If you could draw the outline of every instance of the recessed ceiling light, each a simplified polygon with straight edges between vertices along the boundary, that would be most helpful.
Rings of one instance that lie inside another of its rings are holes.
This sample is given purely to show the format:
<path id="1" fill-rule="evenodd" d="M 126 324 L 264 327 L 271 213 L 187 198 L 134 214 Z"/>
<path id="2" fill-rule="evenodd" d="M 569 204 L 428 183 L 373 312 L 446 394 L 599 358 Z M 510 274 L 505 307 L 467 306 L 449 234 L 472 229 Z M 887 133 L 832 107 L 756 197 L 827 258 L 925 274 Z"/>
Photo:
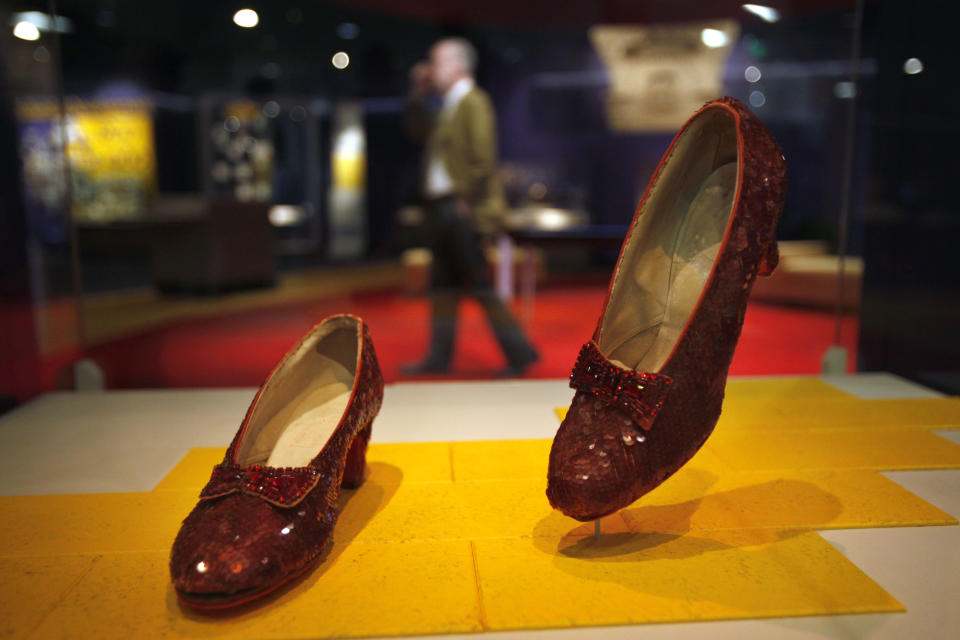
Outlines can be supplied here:
<path id="1" fill-rule="evenodd" d="M 701 33 L 701 39 L 704 45 L 711 48 L 716 48 L 725 46 L 728 42 L 728 37 L 725 31 L 711 28 L 704 28 Z"/>
<path id="2" fill-rule="evenodd" d="M 233 22 L 238 26 L 245 28 L 251 28 L 257 26 L 259 22 L 259 17 L 256 11 L 247 8 L 236 11 L 233 17 Z"/>
<path id="3" fill-rule="evenodd" d="M 345 69 L 349 65 L 350 61 L 349 55 L 345 52 L 341 51 L 334 54 L 331 60 L 333 66 L 338 69 Z"/>
<path id="4" fill-rule="evenodd" d="M 40 39 L 40 32 L 36 25 L 31 22 L 25 21 L 20 21 L 14 26 L 13 35 L 18 38 L 29 41 L 34 41 Z"/>
<path id="5" fill-rule="evenodd" d="M 741 8 L 759 17 L 766 22 L 770 23 L 777 22 L 780 18 L 780 12 L 774 8 L 768 6 L 755 4 L 743 4 Z"/>

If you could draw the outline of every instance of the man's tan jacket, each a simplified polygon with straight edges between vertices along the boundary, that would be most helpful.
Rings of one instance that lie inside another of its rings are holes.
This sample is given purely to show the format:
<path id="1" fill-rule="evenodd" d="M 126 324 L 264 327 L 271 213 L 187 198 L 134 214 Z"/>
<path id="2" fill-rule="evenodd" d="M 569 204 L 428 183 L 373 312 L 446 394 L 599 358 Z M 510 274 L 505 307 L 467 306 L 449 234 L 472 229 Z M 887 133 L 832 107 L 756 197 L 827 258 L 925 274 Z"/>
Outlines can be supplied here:
<path id="1" fill-rule="evenodd" d="M 437 116 L 429 113 L 419 101 L 411 100 L 406 115 L 407 127 L 411 134 L 426 141 L 426 158 L 439 157 L 451 179 L 455 196 L 463 198 L 470 207 L 473 227 L 483 233 L 491 233 L 499 227 L 506 210 L 506 203 L 498 172 L 497 157 L 496 119 L 488 93 L 475 86 L 463 96 L 449 116 Z"/>

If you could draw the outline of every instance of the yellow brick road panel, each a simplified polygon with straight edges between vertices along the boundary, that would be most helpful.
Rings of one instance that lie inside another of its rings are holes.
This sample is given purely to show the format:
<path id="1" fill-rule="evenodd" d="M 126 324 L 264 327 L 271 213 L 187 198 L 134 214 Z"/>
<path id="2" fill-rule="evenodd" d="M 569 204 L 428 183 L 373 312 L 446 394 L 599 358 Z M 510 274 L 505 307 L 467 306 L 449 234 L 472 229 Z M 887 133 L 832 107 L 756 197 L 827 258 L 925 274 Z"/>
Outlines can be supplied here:
<path id="1" fill-rule="evenodd" d="M 808 532 L 736 531 L 674 535 L 661 533 L 616 535 L 596 538 L 537 538 L 476 541 L 475 548 L 487 628 L 497 630 L 650 623 L 765 617 L 900 611 L 902 606 L 817 534 Z"/>
<path id="2" fill-rule="evenodd" d="M 474 481 L 520 479 L 546 479 L 551 440 L 547 439 L 527 440 L 469 441 L 452 443 L 453 476 L 458 481 Z M 718 472 L 733 469 L 727 463 L 719 458 L 708 446 L 698 452 L 688 464 Z"/>
<path id="3" fill-rule="evenodd" d="M 420 484 L 403 485 L 391 493 L 372 483 L 366 483 L 348 498 L 334 535 L 366 541 L 439 540 L 473 540 L 491 537 L 508 537 L 531 536 L 537 529 L 545 535 L 578 530 L 577 536 L 593 534 L 593 524 L 580 523 L 551 509 L 545 497 L 546 480 L 542 479 Z M 627 527 L 618 513 L 603 519 L 601 530 L 608 533 L 625 532 Z"/>
<path id="4" fill-rule="evenodd" d="M 814 377 L 778 377 L 772 378 L 745 379 L 741 378 L 728 379 L 725 390 L 725 394 L 728 399 L 745 398 L 756 400 L 769 397 L 795 398 L 800 397 L 806 398 L 817 397 L 849 398 L 853 396 L 824 381 Z"/>
<path id="5" fill-rule="evenodd" d="M 155 550 L 169 550 L 181 523 L 197 501 L 197 491 L 163 491 L 162 492 L 0 497 L 0 542 L 0 556 L 41 555 L 58 555 Z"/>
<path id="6" fill-rule="evenodd" d="M 450 456 L 450 444 L 445 442 L 375 444 L 369 445 L 367 455 L 367 476 L 378 482 L 384 483 L 448 481 L 451 477 Z M 194 490 L 197 494 L 210 478 L 213 467 L 221 462 L 224 456 L 224 448 L 194 448 L 167 474 L 154 490 Z"/>
<path id="7" fill-rule="evenodd" d="M 369 445 L 367 456 L 369 478 L 379 482 L 389 482 L 392 477 L 387 473 L 386 464 L 393 467 L 397 470 L 392 472 L 396 481 L 405 483 L 449 481 L 451 477 L 451 444 L 444 442 L 424 442 L 422 443 L 376 443 Z M 378 463 L 384 465 L 378 476 Z M 398 470 L 400 477 L 395 477 Z"/>
<path id="8" fill-rule="evenodd" d="M 751 431 L 719 427 L 708 441 L 709 448 L 734 469 L 741 470 L 848 469 L 898 470 L 923 469 L 960 468 L 960 446 L 929 431 L 913 429 L 837 429 L 810 431 L 795 429 L 770 431 L 760 434 Z"/>
<path id="9" fill-rule="evenodd" d="M 96 556 L 35 556 L 31 557 L 0 558 L 0 638 L 24 638 L 49 614 L 68 592 L 92 567 Z"/>
<path id="10" fill-rule="evenodd" d="M 551 439 L 536 439 L 534 440 L 510 440 L 455 442 L 451 445 L 454 478 L 458 481 L 529 478 L 546 478 Z"/>
<path id="11" fill-rule="evenodd" d="M 180 637 L 255 638 L 332 638 L 481 631 L 479 606 L 469 542 L 432 542 L 365 545 L 357 542 L 342 548 L 335 547 L 323 563 L 301 580 L 257 606 L 229 614 L 203 615 L 180 607 L 169 581 L 166 552 L 113 554 L 100 557 L 89 572 L 37 630 L 37 637 L 118 639 Z"/>
<path id="12" fill-rule="evenodd" d="M 730 398 L 725 401 L 718 427 L 760 430 L 797 428 L 804 429 L 865 428 L 930 428 L 953 429 L 960 428 L 960 397 L 865 400 L 854 398 L 795 398 L 779 402 L 759 401 L 748 397 L 740 398 Z"/>
<path id="13" fill-rule="evenodd" d="M 665 532 L 682 534 L 691 531 L 761 528 L 794 529 L 822 529 L 941 525 L 956 524 L 956 519 L 879 474 L 867 471 L 758 472 L 712 476 L 681 470 L 677 475 L 620 513 L 633 532 Z"/>
<path id="14" fill-rule="evenodd" d="M 917 398 L 894 400 L 868 400 L 830 397 L 814 398 L 795 397 L 791 398 L 757 398 L 728 396 L 725 400 L 717 428 L 761 431 L 791 429 L 813 430 L 850 428 L 859 429 L 960 429 L 960 397 L 928 398 Z M 559 419 L 563 420 L 567 411 L 567 407 L 558 407 L 553 410 Z"/>
<path id="15" fill-rule="evenodd" d="M 214 466 L 222 462 L 225 454 L 225 449 L 221 447 L 204 447 L 191 449 L 172 470 L 171 470 L 153 490 L 194 490 L 198 496 L 200 491 L 209 480 Z"/>

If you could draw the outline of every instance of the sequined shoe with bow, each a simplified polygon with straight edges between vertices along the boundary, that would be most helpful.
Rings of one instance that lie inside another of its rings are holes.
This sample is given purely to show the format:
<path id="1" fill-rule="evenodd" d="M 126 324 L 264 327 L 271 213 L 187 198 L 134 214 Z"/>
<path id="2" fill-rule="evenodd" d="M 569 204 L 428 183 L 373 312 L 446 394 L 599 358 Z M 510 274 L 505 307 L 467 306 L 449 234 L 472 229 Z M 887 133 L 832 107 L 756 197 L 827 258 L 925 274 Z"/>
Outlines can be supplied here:
<path id="1" fill-rule="evenodd" d="M 185 519 L 173 545 L 169 568 L 179 600 L 194 607 L 213 609 L 240 605 L 271 591 L 310 569 L 332 538 L 341 487 L 355 488 L 362 482 L 371 425 L 382 403 L 383 380 L 366 324 L 351 315 L 330 317 L 316 326 L 279 362 L 255 397 L 221 464 L 214 467 L 211 479 L 201 491 L 199 502 Z"/>
<path id="2" fill-rule="evenodd" d="M 547 497 L 555 508 L 578 520 L 594 520 L 627 506 L 671 476 L 695 454 L 714 429 L 720 415 L 727 374 L 742 327 L 748 297 L 756 275 L 769 275 L 777 264 L 776 222 L 784 202 L 786 179 L 784 156 L 764 126 L 737 100 L 726 98 L 708 103 L 681 128 L 660 163 L 637 210 L 623 244 L 604 307 L 592 339 L 583 346 L 569 381 L 577 393 L 553 441 L 549 461 Z"/>

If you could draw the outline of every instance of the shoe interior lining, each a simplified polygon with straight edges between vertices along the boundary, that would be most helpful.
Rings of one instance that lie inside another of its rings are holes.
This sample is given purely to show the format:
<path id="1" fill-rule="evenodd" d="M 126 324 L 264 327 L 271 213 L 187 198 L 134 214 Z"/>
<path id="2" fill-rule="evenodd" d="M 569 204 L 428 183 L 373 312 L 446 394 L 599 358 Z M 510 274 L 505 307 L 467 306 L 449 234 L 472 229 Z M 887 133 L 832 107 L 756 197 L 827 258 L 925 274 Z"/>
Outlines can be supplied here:
<path id="1" fill-rule="evenodd" d="M 659 371 L 669 357 L 696 306 L 708 279 L 731 217 L 739 170 L 736 131 L 732 116 L 720 109 L 706 112 L 689 126 L 675 144 L 672 154 L 651 190 L 623 255 L 599 333 L 598 346 L 609 359 L 628 368 L 651 372 Z"/>
<path id="2" fill-rule="evenodd" d="M 348 317 L 326 322 L 305 338 L 268 382 L 253 413 L 237 454 L 238 465 L 260 464 L 276 467 L 305 467 L 322 449 L 338 425 L 348 405 L 356 373 L 358 342 L 357 323 Z"/>

